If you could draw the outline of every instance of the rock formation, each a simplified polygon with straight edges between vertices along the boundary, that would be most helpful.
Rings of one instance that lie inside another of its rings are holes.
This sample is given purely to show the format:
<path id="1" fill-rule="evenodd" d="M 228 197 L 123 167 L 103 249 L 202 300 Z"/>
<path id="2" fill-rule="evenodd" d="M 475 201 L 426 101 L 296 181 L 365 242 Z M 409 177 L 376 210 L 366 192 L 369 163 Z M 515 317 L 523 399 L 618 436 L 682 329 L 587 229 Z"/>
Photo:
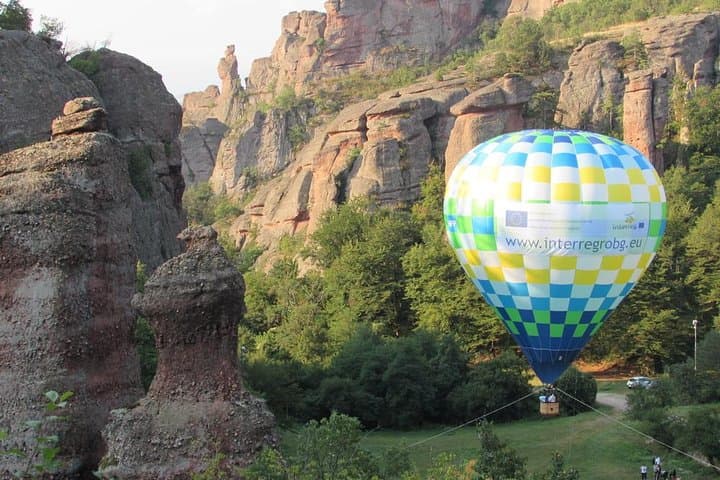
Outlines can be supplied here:
<path id="1" fill-rule="evenodd" d="M 77 133 L 100 131 L 104 132 L 107 131 L 107 114 L 99 101 L 93 97 L 80 97 L 67 102 L 63 110 L 63 115 L 53 120 L 51 128 L 52 132 L 52 140 L 63 135 L 71 135 Z"/>
<path id="2" fill-rule="evenodd" d="M 43 418 L 44 392 L 50 390 L 75 392 L 68 411 L 69 421 L 53 423 L 50 433 L 61 434 L 63 468 L 57 479 L 90 474 L 102 454 L 101 430 L 111 409 L 130 405 L 142 395 L 138 361 L 131 340 L 135 317 L 129 305 L 135 286 L 131 201 L 135 193 L 129 180 L 127 152 L 117 139 L 105 133 L 73 133 L 85 113 L 90 121 L 79 130 L 86 132 L 92 124 L 102 124 L 103 112 L 96 99 L 82 99 L 66 104 L 68 115 L 54 121 L 56 139 L 0 155 L 0 402 L 0 428 L 11 429 L 11 440 L 22 443 L 33 437 L 27 429 L 20 428 L 25 421 Z M 25 461 L 3 456 L 0 477 L 7 478 Z"/>
<path id="3" fill-rule="evenodd" d="M 662 172 L 664 164 L 662 153 L 655 146 L 660 142 L 669 118 L 669 101 L 673 79 L 692 86 L 713 84 L 716 78 L 714 68 L 720 48 L 720 28 L 717 14 L 701 13 L 669 17 L 655 18 L 631 28 L 621 26 L 607 32 L 613 39 L 600 41 L 578 47 L 571 57 L 561 89 L 556 121 L 564 126 L 575 128 L 606 129 L 609 110 L 622 108 L 623 139 L 646 154 L 656 167 Z M 647 54 L 647 65 L 625 65 L 624 52 L 620 42 L 623 36 L 632 33 L 638 35 Z"/>
<path id="4" fill-rule="evenodd" d="M 134 296 L 133 305 L 150 323 L 155 333 L 158 352 L 157 372 L 147 395 L 134 409 L 115 411 L 104 433 L 108 450 L 102 464 L 102 473 L 105 478 L 148 480 L 190 478 L 191 474 L 204 471 L 211 460 L 219 454 L 226 455 L 226 467 L 231 469 L 248 465 L 263 446 L 275 444 L 274 419 L 262 402 L 244 391 L 237 361 L 237 326 L 244 312 L 244 283 L 241 275 L 229 261 L 216 240 L 217 235 L 211 227 L 185 230 L 179 237 L 188 243 L 187 251 L 160 266 L 145 284 L 145 293 Z"/>
<path id="5" fill-rule="evenodd" d="M 384 204 L 406 205 L 417 199 L 420 183 L 432 161 L 450 172 L 457 161 L 474 145 L 501 133 L 528 127 L 549 127 L 553 116 L 560 126 L 615 133 L 647 155 L 659 170 L 663 170 L 663 152 L 658 149 L 668 121 L 670 97 L 675 79 L 691 88 L 715 84 L 719 42 L 717 14 L 694 14 L 663 18 L 607 30 L 600 41 L 585 40 L 567 57 L 562 53 L 553 58 L 554 69 L 537 76 L 512 75 L 483 81 L 468 81 L 471 76 L 456 70 L 437 83 L 426 78 L 407 88 L 388 91 L 373 99 L 346 106 L 332 121 L 316 115 L 308 127 L 306 120 L 314 111 L 272 109 L 234 121 L 217 148 L 210 182 L 214 191 L 247 200 L 243 213 L 232 225 L 230 232 L 240 247 L 251 239 L 269 248 L 264 257 L 271 257 L 273 247 L 282 235 L 312 233 L 324 211 L 355 196 L 370 195 Z M 254 102 L 268 101 L 281 84 L 299 88 L 358 69 L 376 73 L 399 65 L 410 65 L 417 55 L 433 58 L 441 49 L 457 46 L 455 38 L 486 14 L 463 2 L 416 2 L 348 0 L 326 2 L 327 14 L 294 11 L 283 19 L 282 32 L 271 57 L 255 61 L 245 92 L 250 111 Z M 532 2 L 510 0 L 493 4 L 499 15 L 514 14 L 534 17 L 563 1 Z M 216 89 L 187 96 L 185 116 L 197 126 L 207 118 L 203 110 L 220 95 Z M 633 62 L 625 52 L 623 38 L 629 35 L 639 39 L 647 59 Z M 296 152 L 291 149 L 289 134 L 293 128 L 305 126 L 312 135 L 307 144 Z M 447 26 L 438 37 L 433 26 L 423 30 L 428 37 L 416 38 L 418 27 L 435 15 Z M 559 101 L 549 100 L 541 119 L 533 116 L 533 103 L 548 93 Z M 207 152 L 209 134 L 184 135 Z M 209 170 L 212 160 L 206 160 L 204 169 Z"/>
<path id="6" fill-rule="evenodd" d="M 445 153 L 445 176 L 448 178 L 458 161 L 477 144 L 504 133 L 524 128 L 523 108 L 530 99 L 534 89 L 528 80 L 518 76 L 508 75 L 491 84 L 480 88 L 461 101 L 452 106 L 450 111 L 456 118 L 455 124 L 449 139 L 447 149 Z"/>
<path id="7" fill-rule="evenodd" d="M 99 97 L 97 89 L 89 79 L 66 64 L 61 53 L 39 37 L 26 32 L 0 30 L 0 131 L 0 154 L 14 149 L 49 140 L 51 120 L 60 115 L 66 102 L 76 97 Z"/>
<path id="8" fill-rule="evenodd" d="M 97 63 L 97 71 L 91 77 L 97 87 L 106 111 L 109 131 L 118 138 L 129 152 L 130 172 L 132 181 L 137 193 L 131 200 L 133 220 L 135 254 L 151 270 L 167 259 L 180 252 L 180 244 L 174 236 L 186 226 L 181 204 L 185 184 L 182 177 L 180 145 L 178 137 L 181 123 L 182 109 L 175 99 L 165 88 L 160 75 L 149 67 L 133 57 L 103 48 L 98 51 L 81 53 L 79 57 Z"/>

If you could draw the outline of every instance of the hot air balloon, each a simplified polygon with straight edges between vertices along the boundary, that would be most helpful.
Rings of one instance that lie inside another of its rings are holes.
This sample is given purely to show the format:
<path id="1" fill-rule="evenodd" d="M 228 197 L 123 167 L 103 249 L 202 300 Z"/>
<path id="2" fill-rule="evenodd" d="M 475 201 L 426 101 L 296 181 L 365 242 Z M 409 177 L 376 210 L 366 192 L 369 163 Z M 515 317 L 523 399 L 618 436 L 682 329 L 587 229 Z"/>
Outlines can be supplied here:
<path id="1" fill-rule="evenodd" d="M 634 148 L 608 136 L 583 131 L 527 130 L 502 135 L 478 145 L 461 159 L 451 174 L 444 199 L 444 215 L 448 239 L 465 271 L 519 345 L 539 378 L 546 384 L 553 384 L 633 288 L 654 257 L 665 229 L 667 211 L 665 193 L 658 174 L 645 157 Z"/>

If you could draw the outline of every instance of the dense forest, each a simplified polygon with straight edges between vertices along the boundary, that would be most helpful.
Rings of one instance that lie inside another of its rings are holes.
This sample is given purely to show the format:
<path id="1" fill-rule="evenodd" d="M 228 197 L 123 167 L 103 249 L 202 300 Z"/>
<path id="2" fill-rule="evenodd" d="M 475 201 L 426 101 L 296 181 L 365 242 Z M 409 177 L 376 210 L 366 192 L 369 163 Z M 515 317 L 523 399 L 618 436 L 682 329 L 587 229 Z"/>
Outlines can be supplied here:
<path id="1" fill-rule="evenodd" d="M 226 237 L 227 250 L 245 274 L 247 311 L 241 328 L 239 349 L 250 386 L 265 396 L 278 416 L 296 419 L 320 418 L 336 411 L 354 415 L 365 424 L 408 428 L 425 423 L 463 420 L 528 390 L 528 377 L 522 360 L 505 330 L 462 272 L 445 238 L 442 211 L 444 180 L 441 165 L 434 166 L 424 183 L 418 203 L 395 208 L 380 207 L 370 198 L 356 198 L 326 213 L 311 238 L 287 237 L 281 241 L 281 257 L 267 272 L 251 267 L 262 250 L 251 245 L 238 252 Z M 667 168 L 663 176 L 668 202 L 668 227 L 657 257 L 638 285 L 583 352 L 582 361 L 612 363 L 637 372 L 661 373 L 693 355 L 692 319 L 699 320 L 699 336 L 720 327 L 719 307 L 720 285 L 720 87 L 689 90 L 677 81 L 672 98 L 672 117 L 663 140 Z M 488 73 L 487 58 L 492 53 L 494 76 L 508 71 L 534 73 L 550 67 L 555 51 L 581 32 L 664 14 L 720 7 L 718 2 L 628 1 L 577 2 L 553 9 L 540 21 L 515 19 L 483 25 L 468 46 L 435 68 L 442 73 L 464 64 L 466 75 Z M 213 195 L 206 183 L 189 189 L 184 199 L 190 221 L 223 226 L 243 207 L 224 197 Z M 627 57 L 642 62 L 642 47 L 630 41 L 624 45 Z M 552 115 L 534 115 L 534 126 L 553 128 Z M 605 134 L 621 135 L 622 126 L 609 121 Z M 355 90 L 353 98 L 342 98 L 343 103 L 375 92 Z M 316 266 L 300 276 L 298 261 Z M 505 412 L 510 419 L 522 415 L 520 406 Z M 551 106 L 554 92 L 545 92 Z M 405 70 L 405 82 L 414 80 Z"/>

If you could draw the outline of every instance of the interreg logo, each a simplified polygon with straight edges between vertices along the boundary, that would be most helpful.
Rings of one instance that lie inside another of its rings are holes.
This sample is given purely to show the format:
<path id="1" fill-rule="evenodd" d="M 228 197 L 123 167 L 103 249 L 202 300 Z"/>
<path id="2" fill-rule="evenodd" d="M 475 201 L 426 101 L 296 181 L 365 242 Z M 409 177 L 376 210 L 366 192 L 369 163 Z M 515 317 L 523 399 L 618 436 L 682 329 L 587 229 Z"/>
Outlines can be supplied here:
<path id="1" fill-rule="evenodd" d="M 625 213 L 625 218 L 624 223 L 620 224 L 612 224 L 612 230 L 639 230 L 645 228 L 645 222 L 636 220 L 635 212 Z"/>
<path id="2" fill-rule="evenodd" d="M 528 211 L 508 210 L 506 212 L 506 220 L 505 225 L 508 227 L 515 227 L 526 228 L 528 223 Z"/>

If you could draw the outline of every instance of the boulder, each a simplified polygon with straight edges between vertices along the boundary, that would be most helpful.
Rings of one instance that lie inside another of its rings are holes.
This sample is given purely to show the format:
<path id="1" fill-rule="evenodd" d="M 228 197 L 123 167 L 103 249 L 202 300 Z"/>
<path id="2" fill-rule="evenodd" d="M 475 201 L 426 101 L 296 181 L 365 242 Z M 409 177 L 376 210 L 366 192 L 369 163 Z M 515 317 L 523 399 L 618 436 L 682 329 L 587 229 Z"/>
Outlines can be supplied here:
<path id="1" fill-rule="evenodd" d="M 66 103 L 63 109 L 63 115 L 53 120 L 51 129 L 53 139 L 63 135 L 71 135 L 76 133 L 100 131 L 107 131 L 107 116 L 106 112 L 98 100 L 93 97 L 81 97 L 70 101 Z"/>
<path id="2" fill-rule="evenodd" d="M 490 84 L 483 86 L 452 106 L 449 110 L 456 118 L 448 139 L 445 154 L 445 176 L 448 178 L 458 161 L 476 145 L 503 133 L 524 128 L 523 108 L 535 90 L 530 81 L 522 77 L 513 75 L 507 75 Z"/>

